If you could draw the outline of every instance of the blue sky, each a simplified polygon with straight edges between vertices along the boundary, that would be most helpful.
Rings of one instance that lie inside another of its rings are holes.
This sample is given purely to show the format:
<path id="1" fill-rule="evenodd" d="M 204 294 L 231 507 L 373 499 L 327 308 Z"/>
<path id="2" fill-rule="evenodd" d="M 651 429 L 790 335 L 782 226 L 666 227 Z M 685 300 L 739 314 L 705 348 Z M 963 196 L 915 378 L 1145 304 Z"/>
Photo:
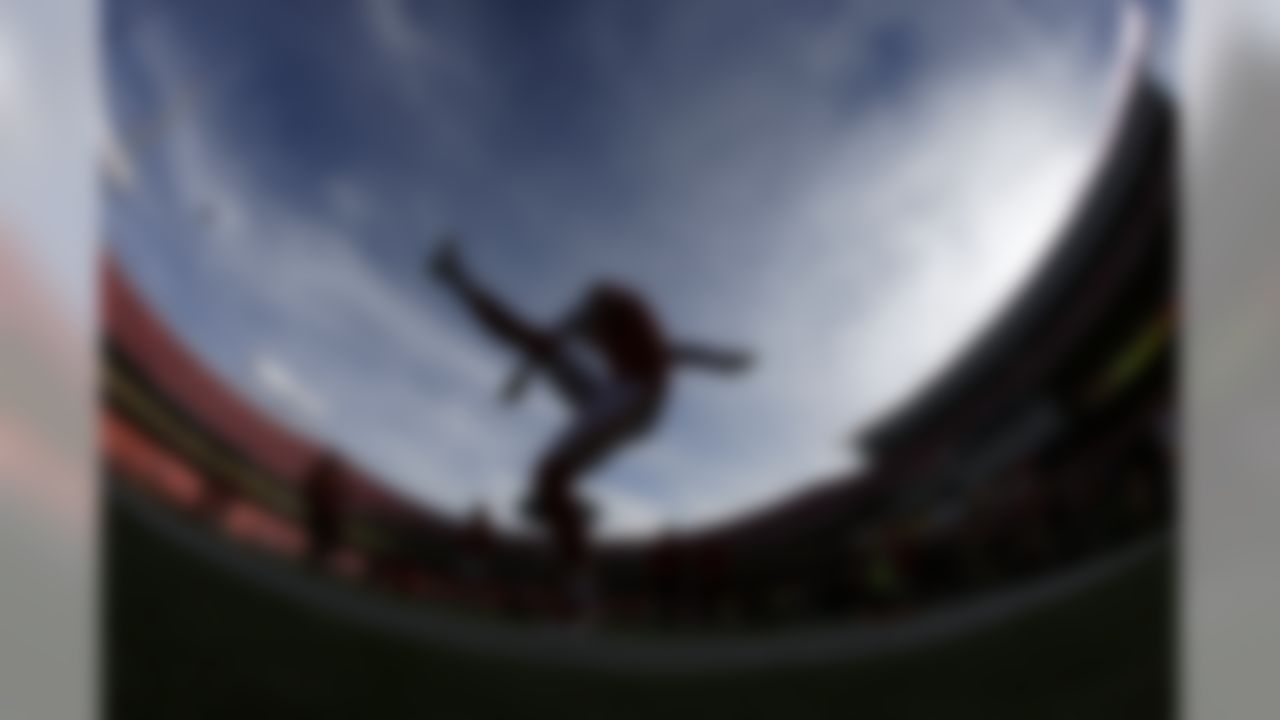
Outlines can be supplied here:
<path id="1" fill-rule="evenodd" d="M 477 273 L 536 318 L 551 320 L 598 274 L 621 276 L 650 294 L 674 334 L 742 344 L 758 352 L 760 366 L 740 380 L 682 376 L 659 431 L 603 468 L 585 489 L 603 508 L 606 535 L 686 527 L 744 512 L 855 462 L 846 442 L 851 430 L 885 413 L 946 362 L 1016 287 L 1066 213 L 1103 135 L 1120 33 L 1116 3 L 1074 0 L 621 2 L 175 2 L 115 0 L 104 15 L 113 147 L 105 234 L 148 296 L 187 341 L 231 384 L 281 420 L 342 447 L 398 489 L 459 514 L 481 504 L 507 522 L 531 460 L 559 429 L 563 414 L 545 391 L 513 411 L 494 402 L 510 363 L 419 270 L 423 253 L 444 228 L 459 230 Z M 1168 3 L 1157 3 L 1156 31 L 1168 39 L 1173 23 Z"/>

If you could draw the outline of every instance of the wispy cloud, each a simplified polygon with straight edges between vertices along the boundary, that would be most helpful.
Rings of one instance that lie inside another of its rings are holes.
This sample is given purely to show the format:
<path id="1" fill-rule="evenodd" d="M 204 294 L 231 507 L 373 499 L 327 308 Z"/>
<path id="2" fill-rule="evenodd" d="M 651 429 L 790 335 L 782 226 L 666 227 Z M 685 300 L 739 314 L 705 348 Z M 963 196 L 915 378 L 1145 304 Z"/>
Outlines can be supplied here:
<path id="1" fill-rule="evenodd" d="M 284 407 L 287 413 L 307 424 L 320 420 L 328 413 L 327 403 L 319 393 L 302 380 L 290 369 L 274 356 L 264 353 L 258 353 L 253 360 L 252 369 L 255 379 L 265 392 L 279 401 Z"/>

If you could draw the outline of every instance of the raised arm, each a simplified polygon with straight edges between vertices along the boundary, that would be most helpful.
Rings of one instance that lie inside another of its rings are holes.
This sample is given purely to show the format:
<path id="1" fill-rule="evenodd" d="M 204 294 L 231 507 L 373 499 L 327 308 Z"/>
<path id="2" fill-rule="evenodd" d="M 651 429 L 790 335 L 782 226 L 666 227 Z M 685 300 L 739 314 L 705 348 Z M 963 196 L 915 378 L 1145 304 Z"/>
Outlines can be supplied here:
<path id="1" fill-rule="evenodd" d="M 536 358 L 525 356 L 508 377 L 500 393 L 501 400 L 508 404 L 514 404 L 520 400 L 535 372 L 537 363 Z M 583 321 L 583 312 L 581 308 L 576 308 L 557 322 L 549 336 L 555 346 L 571 341 L 573 337 L 581 332 Z"/>
<path id="2" fill-rule="evenodd" d="M 749 352 L 742 350 L 722 348 L 697 343 L 677 342 L 670 347 L 671 357 L 678 364 L 725 374 L 736 374 L 746 370 L 753 364 L 753 358 Z"/>

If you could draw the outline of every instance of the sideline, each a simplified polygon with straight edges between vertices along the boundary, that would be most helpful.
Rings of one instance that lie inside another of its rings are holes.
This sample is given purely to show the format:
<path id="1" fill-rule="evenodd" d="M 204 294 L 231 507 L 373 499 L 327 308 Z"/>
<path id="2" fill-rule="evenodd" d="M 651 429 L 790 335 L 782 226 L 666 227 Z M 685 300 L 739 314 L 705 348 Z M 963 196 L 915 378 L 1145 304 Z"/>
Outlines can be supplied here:
<path id="1" fill-rule="evenodd" d="M 708 636 L 636 637 L 557 625 L 510 625 L 443 613 L 423 605 L 410 605 L 334 579 L 310 575 L 301 568 L 271 556 L 246 551 L 120 483 L 108 479 L 106 497 L 110 511 L 125 513 L 181 548 L 254 585 L 348 623 L 397 638 L 412 638 L 437 648 L 503 659 L 603 672 L 675 675 L 788 667 L 811 664 L 846 663 L 918 649 L 1015 620 L 1074 597 L 1119 576 L 1172 547 L 1166 533 L 1141 539 L 1098 559 L 1013 588 L 987 592 L 888 624 L 848 621 L 778 631 L 752 636 Z"/>

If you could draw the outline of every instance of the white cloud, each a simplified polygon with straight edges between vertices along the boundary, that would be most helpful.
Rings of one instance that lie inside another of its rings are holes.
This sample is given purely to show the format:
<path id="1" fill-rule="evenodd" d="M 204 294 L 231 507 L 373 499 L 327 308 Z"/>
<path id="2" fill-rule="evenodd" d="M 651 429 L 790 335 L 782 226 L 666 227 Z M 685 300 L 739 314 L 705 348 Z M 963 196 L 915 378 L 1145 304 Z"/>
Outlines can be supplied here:
<path id="1" fill-rule="evenodd" d="M 295 420 L 300 420 L 305 424 L 311 424 L 325 417 L 329 412 L 328 404 L 320 394 L 297 376 L 293 371 L 272 355 L 260 351 L 253 359 L 252 368 L 254 376 L 260 386 L 270 396 L 277 400 Z"/>
<path id="2" fill-rule="evenodd" d="M 425 38 L 418 30 L 403 0 L 370 0 L 364 4 L 370 30 L 379 43 L 391 53 L 402 58 L 411 58 L 425 48 Z"/>
<path id="3" fill-rule="evenodd" d="M 420 128 L 417 143 L 430 144 L 440 157 L 448 158 L 451 172 L 462 173 L 484 164 L 489 152 L 481 130 L 501 115 L 492 92 L 494 71 L 465 34 L 474 3 L 414 4 L 405 0 L 371 0 L 362 4 L 366 30 L 375 47 L 382 50 L 379 77 L 388 80 L 397 93 L 427 120 Z"/>
<path id="4" fill-rule="evenodd" d="M 781 296 L 781 304 L 760 309 L 783 317 L 801 314 L 811 302 L 838 305 L 840 295 L 852 296 L 859 321 L 826 338 L 793 338 L 793 343 L 819 350 L 823 376 L 857 394 L 845 395 L 847 406 L 871 415 L 884 409 L 946 361 L 1009 296 L 1046 247 L 1068 210 L 1086 168 L 1098 126 L 1085 112 L 1089 98 L 1077 84 L 1047 81 L 1020 62 L 1021 72 L 1004 77 L 983 74 L 967 79 L 950 77 L 933 89 L 913 115 L 895 115 L 889 124 L 853 131 L 849 146 L 833 153 L 826 171 L 817 175 L 792 217 L 794 232 L 812 237 L 816 261 L 805 275 L 810 292 Z"/>

